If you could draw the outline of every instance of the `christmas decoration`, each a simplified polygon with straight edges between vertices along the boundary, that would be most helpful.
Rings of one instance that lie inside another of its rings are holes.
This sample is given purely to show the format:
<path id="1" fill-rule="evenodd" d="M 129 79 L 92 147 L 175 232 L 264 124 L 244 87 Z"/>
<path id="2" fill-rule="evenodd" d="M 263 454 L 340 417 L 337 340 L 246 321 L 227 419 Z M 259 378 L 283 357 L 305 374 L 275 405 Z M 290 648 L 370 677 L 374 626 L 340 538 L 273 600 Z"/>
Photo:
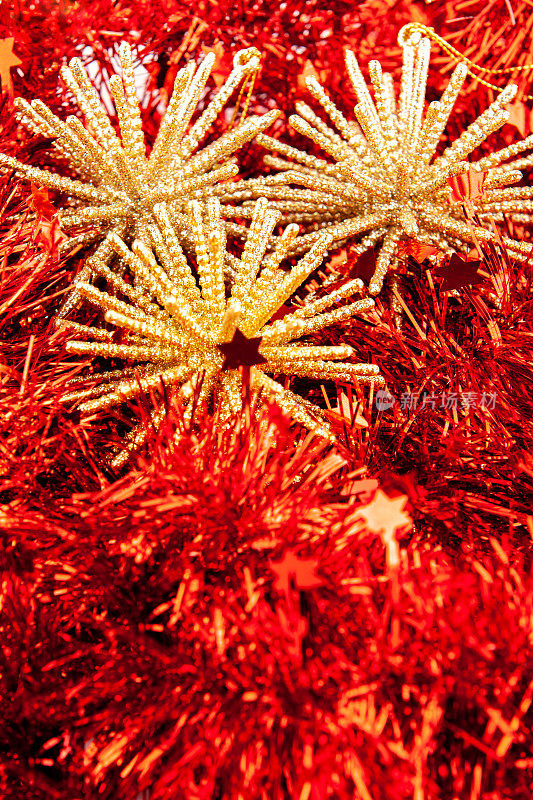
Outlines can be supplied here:
<path id="1" fill-rule="evenodd" d="M 456 58 L 454 51 L 458 47 L 463 58 L 469 59 L 475 68 L 475 73 L 487 82 L 507 75 L 517 84 L 521 95 L 531 95 L 532 66 L 531 61 L 533 50 L 531 14 L 528 3 L 522 0 L 512 3 L 508 0 L 491 0 L 487 3 L 476 0 L 462 0 L 459 9 L 455 3 L 439 2 L 433 4 L 433 12 L 439 23 L 440 33 L 452 47 L 447 47 L 437 61 L 438 66 L 448 67 Z M 470 97 L 481 88 L 474 83 L 465 88 Z"/>
<path id="2" fill-rule="evenodd" d="M 372 313 L 349 316 L 281 344 L 285 348 L 353 348 L 359 360 L 377 365 L 387 388 L 289 375 L 291 391 L 318 425 L 328 424 L 335 441 L 293 423 L 272 395 L 252 389 L 253 376 L 266 368 L 262 333 L 235 325 L 225 341 L 212 344 L 221 382 L 237 374 L 239 402 L 231 416 L 214 395 L 201 405 L 202 380 L 182 397 L 180 382 L 140 389 L 135 401 L 80 414 L 61 398 L 79 389 L 88 403 L 112 392 L 111 371 L 142 382 L 147 369 L 164 369 L 168 362 L 92 354 L 92 345 L 160 348 L 156 340 L 104 319 L 110 302 L 136 309 L 139 320 L 154 311 L 160 331 L 179 324 L 143 281 L 167 278 L 182 297 L 193 274 L 204 312 L 204 277 L 194 244 L 188 206 L 167 213 L 187 266 L 175 281 L 152 238 L 169 243 L 156 209 L 142 232 L 98 229 L 110 261 L 82 286 L 84 300 L 61 330 L 53 330 L 57 312 L 95 244 L 64 250 L 55 190 L 20 180 L 10 169 L 0 177 L 0 794 L 6 800 L 503 800 L 530 800 L 533 793 L 533 616 L 531 487 L 533 479 L 533 270 L 502 238 L 531 244 L 530 214 L 507 210 L 506 188 L 493 189 L 491 173 L 505 175 L 505 163 L 470 168 L 530 134 L 527 96 L 510 107 L 508 121 L 472 151 L 470 167 L 447 181 L 452 217 L 495 238 L 445 247 L 403 236 L 388 293 L 375 298 Z M 2 6 L 0 32 L 22 63 L 9 71 L 18 96 L 41 97 L 60 119 L 77 112 L 70 96 L 57 91 L 57 71 L 75 55 L 83 63 L 116 131 L 107 80 L 117 69 L 117 39 L 131 43 L 147 152 L 152 148 L 177 73 L 189 60 L 216 59 L 197 107 L 201 115 L 231 72 L 232 53 L 251 46 L 262 51 L 261 68 L 243 80 L 206 135 L 215 143 L 249 115 L 281 110 L 269 133 L 304 153 L 307 140 L 286 122 L 312 75 L 325 87 L 346 119 L 352 119 L 342 60 L 345 46 L 355 52 L 363 68 L 372 57 L 396 77 L 402 54 L 394 43 L 401 25 L 423 23 L 441 48 L 427 81 L 427 103 L 438 100 L 448 80 L 449 52 L 438 39 L 450 33 L 469 70 L 488 81 L 468 80 L 436 147 L 436 160 L 496 96 L 487 84 L 505 80 L 482 69 L 528 63 L 529 8 L 526 2 L 364 0 L 359 4 L 310 0 L 198 3 L 187 0 L 43 2 Z M 337 297 L 318 314 L 337 313 L 374 274 L 381 240 L 361 253 L 365 232 L 329 245 L 324 262 L 271 316 L 264 327 L 280 325 L 306 307 Z M 213 197 L 198 212 L 207 249 L 218 196 L 229 242 L 223 265 L 225 306 L 230 306 L 254 208 L 245 191 L 260 177 L 262 149 L 251 140 L 239 153 L 242 183 L 213 185 Z M 0 99 L 2 152 L 53 173 L 77 177 L 56 159 L 48 138 L 32 139 L 10 114 L 11 98 L 6 90 Z M 146 441 L 117 475 L 107 457 L 124 449 L 134 416 L 147 428 Z M 283 214 L 302 214 L 302 197 L 318 188 L 294 183 L 285 197 L 272 198 Z M 295 253 L 312 248 L 297 233 L 276 272 L 281 283 L 298 265 Z M 282 238 L 269 200 L 273 228 L 256 279 L 267 269 Z M 265 193 L 280 191 L 285 176 L 262 178 Z M 87 352 L 64 356 L 68 339 L 87 347 Z M 396 326 L 389 299 L 400 307 L 404 323 Z M 529 70 L 515 74 L 527 94 Z M 489 216 L 481 216 L 493 191 L 496 198 Z M 519 165 L 528 189 L 528 156 Z M 87 203 L 68 199 L 66 214 Z M 161 410 L 159 428 L 149 418 Z"/>
<path id="3" fill-rule="evenodd" d="M 472 163 L 465 160 L 490 134 L 501 127 L 508 118 L 506 106 L 517 93 L 513 85 L 506 87 L 491 106 L 430 164 L 466 75 L 466 65 L 458 64 L 440 100 L 431 102 L 424 118 L 424 103 L 431 41 L 406 27 L 398 37 L 403 49 L 403 72 L 398 103 L 394 94 L 392 79 L 375 60 L 368 66 L 375 94 L 375 103 L 365 83 L 354 53 L 347 50 L 346 65 L 358 102 L 355 108 L 356 123 L 347 120 L 314 77 L 307 79 L 306 86 L 333 122 L 334 129 L 327 125 L 304 102 L 297 105 L 298 114 L 288 120 L 299 133 L 307 137 L 334 159 L 334 164 L 265 135 L 258 136 L 259 143 L 285 158 L 266 156 L 266 163 L 284 171 L 277 175 L 241 185 L 241 198 L 263 194 L 273 199 L 288 221 L 325 226 L 337 243 L 353 236 L 363 237 L 356 250 L 361 253 L 380 242 L 381 246 L 368 291 L 373 295 L 380 293 L 387 271 L 396 269 L 399 243 L 412 239 L 447 252 L 466 251 L 478 243 L 499 242 L 499 236 L 488 227 L 473 225 L 468 217 L 477 214 L 481 222 L 515 213 L 523 215 L 533 211 L 533 190 L 529 187 L 503 188 L 522 179 L 520 168 L 529 165 L 529 159 L 509 160 L 533 146 L 532 136 Z M 483 193 L 457 200 L 450 197 L 449 180 L 473 170 L 485 176 Z M 514 258 L 528 259 L 532 245 L 507 236 L 502 239 Z M 309 247 L 319 234 L 313 231 L 299 238 L 299 248 Z M 463 199 L 469 200 L 470 216 L 463 209 Z"/>
<path id="4" fill-rule="evenodd" d="M 483 278 L 477 273 L 481 265 L 481 261 L 472 260 L 468 261 L 463 259 L 457 254 L 453 254 L 446 265 L 435 270 L 435 275 L 444 279 L 441 285 L 441 290 L 457 290 L 465 286 L 479 284 L 483 282 Z"/>
<path id="5" fill-rule="evenodd" d="M 316 436 L 299 441 L 280 419 L 278 410 L 248 407 L 233 429 L 222 431 L 216 421 L 204 415 L 198 432 L 184 432 L 177 446 L 152 444 L 148 458 L 137 463 L 130 474 L 100 490 L 59 499 L 30 518 L 26 506 L 9 512 L 10 536 L 3 554 L 13 571 L 18 548 L 33 555 L 32 572 L 2 586 L 1 626 L 12 657 L 2 671 L 2 687 L 15 688 L 16 703 L 4 704 L 0 771 L 9 800 L 11 787 L 34 785 L 33 796 L 131 799 L 143 791 L 155 800 L 179 794 L 204 800 L 234 798 L 368 797 L 386 800 L 439 795 L 468 798 L 481 787 L 496 796 L 526 799 L 531 783 L 532 580 L 525 563 L 492 537 L 483 552 L 467 555 L 458 563 L 440 547 L 412 534 L 404 495 L 388 495 L 356 477 L 348 496 L 343 493 L 346 459 Z M 392 544 L 399 558 L 395 563 L 386 558 Z M 21 717 L 29 722 L 31 733 L 19 730 Z M 28 598 L 30 574 L 38 585 Z M 17 669 L 24 669 L 25 680 L 16 682 Z"/>
<path id="6" fill-rule="evenodd" d="M 239 168 L 229 156 L 273 122 L 276 112 L 248 119 L 209 146 L 198 151 L 198 145 L 217 116 L 239 85 L 258 68 L 258 52 L 250 49 L 237 54 L 234 60 L 234 69 L 215 97 L 189 130 L 189 126 L 214 63 L 214 54 L 208 54 L 197 70 L 191 62 L 177 74 L 172 96 L 151 152 L 147 158 L 130 46 L 123 42 L 120 49 L 122 76 L 111 76 L 110 85 L 119 120 L 120 138 L 116 134 L 96 92 L 77 58 L 61 71 L 63 81 L 74 96 L 85 117 L 87 128 L 73 115 L 63 122 L 39 101 L 17 100 L 17 107 L 21 120 L 30 131 L 54 139 L 54 147 L 81 179 L 73 180 L 22 163 L 7 155 L 0 155 L 0 169 L 14 169 L 28 180 L 68 195 L 76 201 L 74 208 L 60 213 L 60 223 L 62 230 L 83 231 L 66 243 L 69 248 L 99 242 L 93 258 L 99 262 L 110 249 L 101 241 L 108 231 L 119 231 L 129 240 L 142 235 L 144 226 L 153 221 L 153 207 L 162 200 L 170 203 L 174 216 L 182 214 L 187 199 L 213 194 L 216 183 L 236 174 Z M 78 282 L 90 281 L 93 273 L 92 260 L 87 260 L 78 278 Z M 75 289 L 60 314 L 67 315 L 80 297 Z"/>
<path id="7" fill-rule="evenodd" d="M 123 403 L 127 399 L 171 385 L 181 385 L 180 394 L 190 410 L 206 402 L 213 391 L 227 416 L 240 408 L 242 375 L 238 367 L 250 367 L 251 386 L 267 396 L 275 396 L 283 409 L 304 425 L 327 436 L 332 435 L 325 420 L 320 421 L 320 409 L 269 378 L 269 373 L 382 384 L 376 366 L 339 360 L 353 355 L 352 347 L 317 347 L 295 341 L 373 306 L 371 299 L 361 300 L 327 311 L 363 287 L 356 279 L 325 298 L 301 305 L 284 318 L 270 322 L 272 316 L 319 265 L 330 240 L 326 233 L 288 273 L 279 268 L 297 234 L 297 226 L 288 226 L 270 257 L 264 261 L 267 244 L 280 215 L 258 200 L 242 257 L 235 260 L 233 285 L 228 298 L 224 288 L 225 236 L 218 200 L 212 198 L 204 210 L 198 202 L 191 203 L 188 222 L 193 233 L 200 288 L 174 233 L 166 206 L 156 205 L 153 212 L 160 226 L 151 230 L 155 252 L 136 240 L 131 251 L 113 232 L 104 240 L 110 254 L 114 251 L 127 263 L 136 280 L 130 286 L 102 260 L 91 259 L 96 272 L 130 301 L 125 302 L 86 283 L 78 282 L 78 292 L 105 311 L 105 320 L 128 332 L 121 344 L 110 343 L 111 334 L 100 326 L 83 329 L 94 341 L 72 341 L 67 344 L 68 352 L 123 358 L 144 363 L 144 367 L 102 373 L 95 388 L 73 392 L 65 396 L 65 402 L 86 398 L 79 409 L 87 414 Z M 137 447 L 145 441 L 149 428 L 141 424 L 131 435 L 131 447 Z M 121 466 L 127 458 L 130 447 L 115 456 L 113 466 Z M 164 414 L 164 408 L 153 411 L 151 423 L 158 427 Z"/>

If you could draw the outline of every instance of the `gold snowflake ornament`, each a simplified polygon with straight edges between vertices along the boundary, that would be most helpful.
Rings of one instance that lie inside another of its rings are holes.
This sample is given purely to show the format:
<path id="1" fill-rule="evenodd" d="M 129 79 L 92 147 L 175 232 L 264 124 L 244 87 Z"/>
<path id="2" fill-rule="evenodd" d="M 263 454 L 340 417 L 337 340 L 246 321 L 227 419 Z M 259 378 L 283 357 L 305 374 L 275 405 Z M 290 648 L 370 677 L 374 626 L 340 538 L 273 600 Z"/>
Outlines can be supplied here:
<path id="1" fill-rule="evenodd" d="M 332 433 L 321 409 L 289 390 L 271 376 L 279 375 L 384 385 L 377 366 L 343 360 L 354 356 L 350 345 L 316 346 L 300 339 L 374 306 L 372 298 L 344 302 L 364 285 L 355 278 L 323 298 L 314 298 L 289 308 L 284 317 L 272 318 L 322 261 L 332 237 L 326 232 L 321 234 L 308 252 L 289 270 L 281 266 L 299 231 L 296 225 L 287 226 L 270 255 L 265 255 L 280 214 L 263 199 L 257 201 L 241 259 L 235 259 L 234 281 L 229 293 L 225 286 L 226 235 L 218 199 L 210 198 L 205 204 L 195 200 L 188 205 L 189 225 L 194 239 L 195 268 L 181 246 L 164 203 L 153 207 L 157 225 L 150 226 L 151 246 L 136 239 L 130 249 L 114 231 L 108 234 L 105 242 L 126 270 L 110 269 L 107 258 L 93 259 L 95 272 L 107 280 L 111 292 L 101 290 L 87 282 L 77 284 L 80 294 L 104 312 L 111 331 L 98 326 L 83 329 L 87 341 L 69 341 L 68 352 L 128 360 L 128 368 L 101 373 L 95 387 L 72 391 L 64 399 L 69 402 L 81 400 L 80 410 L 85 413 L 99 412 L 143 395 L 161 395 L 164 387 L 177 387 L 189 417 L 212 397 L 220 406 L 220 420 L 241 408 L 243 367 L 249 369 L 250 386 L 263 397 L 274 399 L 288 415 L 315 432 L 330 437 Z M 114 457 L 113 466 L 120 467 L 147 436 L 147 426 L 140 425 L 132 431 L 126 447 Z M 164 408 L 154 409 L 150 426 L 158 427 L 164 416 Z M 110 341 L 120 331 L 120 341 Z"/>
<path id="2" fill-rule="evenodd" d="M 233 71 L 197 120 L 191 126 L 191 120 L 203 95 L 216 56 L 208 54 L 197 69 L 192 61 L 178 72 L 170 101 L 151 151 L 148 156 L 142 125 L 140 106 L 136 94 L 132 54 L 129 46 L 123 42 L 119 48 L 122 76 L 112 75 L 110 87 L 117 111 L 119 134 L 114 128 L 96 90 L 91 83 L 79 60 L 74 58 L 61 72 L 64 83 L 74 96 L 85 119 L 85 127 L 75 115 L 62 121 L 39 100 L 28 102 L 18 98 L 16 105 L 20 120 L 30 132 L 53 138 L 55 150 L 79 178 L 75 180 L 24 164 L 6 155 L 0 154 L 0 169 L 13 169 L 28 180 L 65 194 L 70 198 L 70 207 L 60 213 L 61 229 L 78 234 L 69 240 L 68 247 L 100 241 L 93 258 L 98 262 L 110 251 L 104 241 L 108 232 L 115 231 L 129 241 L 143 237 L 146 225 L 154 221 L 153 210 L 158 203 L 167 202 L 178 229 L 187 240 L 185 205 L 192 198 L 203 198 L 216 193 L 220 182 L 235 175 L 239 169 L 232 156 L 239 148 L 271 124 L 278 114 L 274 111 L 260 117 L 250 117 L 204 148 L 198 149 L 199 144 L 236 89 L 254 74 L 259 67 L 260 53 L 254 48 L 241 51 L 235 55 Z M 94 263 L 89 258 L 78 277 L 79 283 L 90 282 Z M 76 290 L 61 312 L 62 317 L 76 304 L 78 296 Z"/>
<path id="3" fill-rule="evenodd" d="M 368 63 L 373 95 L 367 87 L 353 51 L 346 54 L 346 67 L 358 101 L 354 109 L 356 121 L 348 121 L 314 77 L 307 80 L 307 87 L 333 123 L 329 125 L 304 103 L 297 104 L 298 114 L 290 117 L 291 126 L 318 145 L 332 161 L 317 157 L 262 134 L 258 136 L 258 142 L 279 155 L 266 157 L 265 162 L 283 172 L 234 185 L 235 197 L 244 202 L 261 194 L 272 199 L 287 221 L 311 224 L 314 229 L 299 238 L 298 246 L 301 250 L 317 241 L 317 228 L 326 228 L 336 243 L 357 236 L 359 253 L 378 244 L 379 252 L 369 291 L 378 294 L 388 270 L 395 267 L 400 242 L 414 239 L 446 252 L 467 251 L 477 240 L 481 242 L 498 241 L 493 229 L 474 224 L 472 218 L 476 213 L 482 222 L 506 214 L 530 214 L 533 210 L 533 188 L 508 186 L 521 180 L 520 167 L 531 165 L 528 158 L 506 164 L 513 157 L 533 146 L 533 136 L 472 163 L 465 160 L 490 134 L 502 126 L 508 117 L 507 104 L 515 97 L 516 87 L 509 84 L 497 98 L 439 157 L 434 154 L 466 75 L 466 67 L 459 63 L 439 101 L 431 102 L 425 110 L 425 92 L 430 53 L 430 40 L 405 27 L 398 38 L 403 50 L 403 69 L 398 102 L 395 95 L 392 76 L 383 72 L 378 61 Z M 482 193 L 472 199 L 467 217 L 462 200 L 453 201 L 449 179 L 470 172 L 485 173 Z M 533 246 L 508 237 L 501 237 L 512 256 L 522 260 L 528 257 Z"/>

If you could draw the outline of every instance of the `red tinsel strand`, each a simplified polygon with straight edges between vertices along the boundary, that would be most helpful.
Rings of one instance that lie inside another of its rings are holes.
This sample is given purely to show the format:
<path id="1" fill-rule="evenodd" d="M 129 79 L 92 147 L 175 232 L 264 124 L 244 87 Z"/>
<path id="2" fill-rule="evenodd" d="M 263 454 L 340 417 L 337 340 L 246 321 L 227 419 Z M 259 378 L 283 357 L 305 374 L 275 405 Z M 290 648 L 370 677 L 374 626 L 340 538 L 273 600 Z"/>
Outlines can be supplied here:
<path id="1" fill-rule="evenodd" d="M 348 504 L 340 494 L 334 453 L 318 462 L 316 446 L 295 442 L 284 462 L 277 447 L 290 441 L 274 419 L 264 418 L 256 427 L 249 419 L 223 437 L 206 423 L 201 434 L 182 434 L 181 447 L 124 478 L 101 493 L 80 495 L 48 513 L 42 553 L 35 556 L 35 602 L 44 616 L 51 612 L 63 635 L 47 630 L 47 642 L 55 644 L 54 657 L 40 666 L 53 688 L 52 707 L 64 709 L 62 735 L 42 744 L 52 762 L 73 764 L 69 773 L 87 779 L 86 797 L 129 798 L 146 788 L 152 798 L 265 798 L 370 796 L 374 798 L 466 796 L 480 780 L 484 798 L 513 787 L 506 797 L 525 798 L 531 781 L 532 582 L 522 562 L 491 539 L 491 553 L 458 561 L 417 537 L 404 543 L 397 562 L 389 558 L 386 541 L 371 530 L 367 488 L 358 496 L 356 483 Z M 37 524 L 12 517 L 12 532 L 29 539 Z M 402 520 L 390 512 L 401 544 Z"/>

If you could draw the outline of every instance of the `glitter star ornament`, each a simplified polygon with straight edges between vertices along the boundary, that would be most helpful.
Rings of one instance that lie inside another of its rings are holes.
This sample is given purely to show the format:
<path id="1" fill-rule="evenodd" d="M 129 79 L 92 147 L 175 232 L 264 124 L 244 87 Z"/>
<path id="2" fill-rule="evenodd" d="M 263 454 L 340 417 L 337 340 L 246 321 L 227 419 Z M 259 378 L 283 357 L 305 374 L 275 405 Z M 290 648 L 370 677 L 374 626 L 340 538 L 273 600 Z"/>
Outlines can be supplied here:
<path id="1" fill-rule="evenodd" d="M 108 232 L 120 233 L 126 241 L 146 238 L 146 226 L 153 221 L 153 207 L 163 201 L 167 202 L 174 221 L 183 238 L 187 239 L 185 203 L 192 198 L 203 198 L 216 193 L 219 182 L 236 175 L 238 167 L 232 156 L 241 146 L 270 125 L 277 115 L 276 111 L 248 118 L 204 148 L 197 149 L 208 130 L 235 91 L 254 75 L 259 66 L 260 54 L 254 47 L 236 53 L 232 73 L 192 126 L 191 120 L 201 99 L 214 64 L 215 55 L 209 52 L 197 69 L 192 61 L 178 72 L 170 101 L 152 148 L 148 156 L 142 125 L 140 105 L 136 95 L 132 52 L 128 44 L 122 43 L 119 48 L 122 76 L 113 75 L 109 82 L 117 113 L 119 134 L 114 128 L 96 90 L 91 83 L 79 60 L 75 58 L 61 72 L 64 83 L 74 96 L 85 119 L 85 127 L 75 115 L 62 121 L 39 100 L 28 102 L 19 98 L 16 102 L 19 119 L 30 132 L 54 139 L 55 152 L 65 160 L 78 178 L 74 180 L 24 164 L 6 155 L 0 155 L 0 169 L 11 170 L 39 185 L 61 192 L 70 198 L 70 206 L 60 213 L 61 229 L 76 234 L 69 240 L 69 247 L 98 243 L 93 258 L 88 259 L 78 277 L 80 284 L 90 281 L 94 271 L 92 263 L 108 256 L 110 251 L 105 239 Z M 60 315 L 65 316 L 77 302 L 79 295 L 75 289 Z"/>
<path id="2" fill-rule="evenodd" d="M 114 231 L 109 233 L 105 242 L 124 269 L 111 269 L 103 257 L 93 259 L 95 272 L 107 280 L 111 292 L 101 290 L 87 282 L 77 284 L 80 295 L 104 311 L 109 330 L 101 326 L 86 327 L 83 334 L 90 341 L 69 341 L 66 349 L 71 353 L 125 359 L 130 365 L 99 374 L 97 386 L 70 392 L 64 399 L 68 402 L 81 401 L 80 410 L 89 414 L 119 405 L 132 398 L 161 395 L 164 387 L 177 387 L 188 417 L 212 399 L 219 407 L 221 424 L 241 408 L 243 375 L 249 375 L 250 387 L 264 398 L 276 400 L 285 413 L 309 429 L 332 439 L 332 432 L 325 415 L 317 406 L 286 388 L 270 375 L 297 376 L 311 379 L 383 384 L 377 366 L 344 360 L 354 356 L 350 345 L 318 346 L 300 339 L 373 307 L 372 298 L 345 302 L 364 287 L 360 279 L 349 281 L 326 296 L 303 302 L 281 318 L 271 319 L 321 263 L 332 238 L 325 231 L 302 258 L 288 270 L 281 265 L 299 233 L 297 225 L 289 225 L 277 239 L 274 250 L 267 252 L 272 235 L 281 215 L 263 199 L 257 201 L 241 259 L 234 258 L 234 281 L 229 292 L 225 285 L 226 236 L 218 198 L 209 198 L 207 202 L 192 201 L 188 206 L 189 224 L 194 239 L 194 266 L 181 246 L 165 203 L 153 207 L 157 225 L 150 226 L 151 246 L 136 239 L 130 249 Z M 149 426 L 141 423 L 131 433 L 125 448 L 114 457 L 113 465 L 118 468 L 126 462 L 130 453 L 144 442 L 149 431 L 159 426 L 164 416 L 164 407 L 154 408 Z M 119 342 L 110 341 L 120 332 Z"/>
<path id="3" fill-rule="evenodd" d="M 266 163 L 282 172 L 239 184 L 242 202 L 260 194 L 271 198 L 289 222 L 300 222 L 313 228 L 296 243 L 301 250 L 312 245 L 321 234 L 316 229 L 326 228 L 336 243 L 357 236 L 359 254 L 374 246 L 379 249 L 375 271 L 368 286 L 371 295 L 380 292 L 387 272 L 396 268 L 400 242 L 411 239 L 448 253 L 469 251 L 476 242 L 498 242 L 498 236 L 489 226 L 475 225 L 470 218 L 476 213 L 481 223 L 507 215 L 533 213 L 533 188 L 511 186 L 523 178 L 519 168 L 531 165 L 531 158 L 506 162 L 533 146 L 533 136 L 473 162 L 466 161 L 473 151 L 508 119 L 507 105 L 516 95 L 516 86 L 508 85 L 495 100 L 439 157 L 434 155 L 468 71 L 463 63 L 458 64 L 442 97 L 425 108 L 425 91 L 430 55 L 430 40 L 406 25 L 398 37 L 403 50 L 403 69 L 398 102 L 390 73 L 383 73 L 378 60 L 368 63 L 374 98 L 370 94 L 353 51 L 346 51 L 346 67 L 358 101 L 354 109 L 356 121 L 348 121 L 314 77 L 307 78 L 306 86 L 332 122 L 333 128 L 304 103 L 297 103 L 298 114 L 289 119 L 296 131 L 312 140 L 332 161 L 311 155 L 261 133 L 257 142 L 279 155 L 266 157 Z M 449 180 L 471 170 L 485 174 L 482 193 L 469 203 L 468 216 L 462 198 L 453 198 Z M 532 245 L 504 236 L 502 240 L 512 256 L 525 261 L 531 252 Z"/>

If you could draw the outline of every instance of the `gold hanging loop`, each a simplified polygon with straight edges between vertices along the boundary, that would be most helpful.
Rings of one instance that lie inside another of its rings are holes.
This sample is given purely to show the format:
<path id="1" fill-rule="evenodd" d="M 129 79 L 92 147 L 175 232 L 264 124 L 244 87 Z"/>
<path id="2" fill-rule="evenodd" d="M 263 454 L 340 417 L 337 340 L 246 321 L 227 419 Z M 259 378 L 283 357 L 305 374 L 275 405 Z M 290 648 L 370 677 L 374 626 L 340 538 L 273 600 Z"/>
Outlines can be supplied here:
<path id="1" fill-rule="evenodd" d="M 520 65 L 513 67 L 494 69 L 486 67 L 481 67 L 464 55 L 443 38 L 436 33 L 434 29 L 417 22 L 413 22 L 404 26 L 400 31 L 398 37 L 398 43 L 402 46 L 408 43 L 416 45 L 424 35 L 425 36 L 435 42 L 447 53 L 457 60 L 466 64 L 468 72 L 472 78 L 486 87 L 500 92 L 504 87 L 498 86 L 480 77 L 477 73 L 483 73 L 495 75 L 500 74 L 511 74 L 520 71 L 525 71 L 533 69 L 533 64 Z M 533 95 L 524 95 L 524 99 L 528 99 L 533 100 Z"/>
<path id="2" fill-rule="evenodd" d="M 239 51 L 234 58 L 234 66 L 240 66 L 244 67 L 252 61 L 257 62 L 247 73 L 239 92 L 232 117 L 229 127 L 231 129 L 234 127 L 242 100 L 246 92 L 246 96 L 239 122 L 239 126 L 243 124 L 247 115 L 257 75 L 260 68 L 261 52 L 253 47 Z"/>

